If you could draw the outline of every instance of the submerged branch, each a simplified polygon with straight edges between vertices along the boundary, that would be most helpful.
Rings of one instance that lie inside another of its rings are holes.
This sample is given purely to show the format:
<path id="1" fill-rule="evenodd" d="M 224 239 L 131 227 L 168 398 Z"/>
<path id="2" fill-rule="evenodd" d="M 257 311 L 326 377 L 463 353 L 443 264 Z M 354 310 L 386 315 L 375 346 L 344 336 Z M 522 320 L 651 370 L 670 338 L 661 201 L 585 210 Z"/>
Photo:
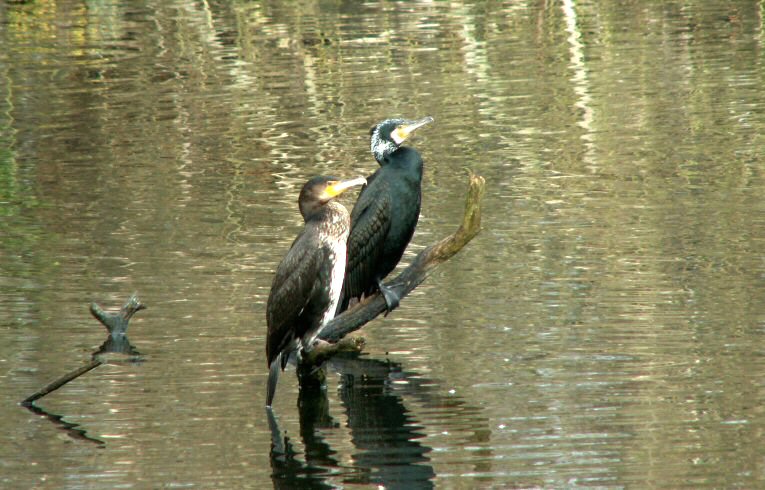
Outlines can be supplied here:
<path id="1" fill-rule="evenodd" d="M 74 370 L 47 385 L 25 399 L 20 403 L 23 405 L 30 405 L 37 400 L 58 389 L 73 380 L 79 377 L 102 364 L 102 361 L 94 359 L 81 367 Z"/>
<path id="2" fill-rule="evenodd" d="M 68 373 L 47 385 L 22 401 L 21 404 L 28 406 L 34 402 L 102 364 L 104 360 L 99 356 L 103 353 L 110 351 L 125 351 L 132 354 L 134 350 L 127 340 L 126 333 L 130 319 L 136 312 L 146 308 L 138 299 L 134 293 L 118 313 L 108 313 L 95 303 L 90 304 L 90 311 L 93 316 L 106 327 L 109 332 L 110 336 L 98 351 L 94 353 L 90 362 Z"/>
<path id="3" fill-rule="evenodd" d="M 421 251 L 407 268 L 386 285 L 394 290 L 402 299 L 424 281 L 433 269 L 453 256 L 458 252 L 479 233 L 481 228 L 481 210 L 480 206 L 485 186 L 485 178 L 470 172 L 468 192 L 462 222 L 456 232 Z M 319 339 L 326 342 L 316 342 L 306 354 L 302 362 L 308 365 L 317 365 L 333 355 L 334 344 L 386 311 L 386 302 L 380 293 L 376 292 L 329 322 L 319 334 Z"/>

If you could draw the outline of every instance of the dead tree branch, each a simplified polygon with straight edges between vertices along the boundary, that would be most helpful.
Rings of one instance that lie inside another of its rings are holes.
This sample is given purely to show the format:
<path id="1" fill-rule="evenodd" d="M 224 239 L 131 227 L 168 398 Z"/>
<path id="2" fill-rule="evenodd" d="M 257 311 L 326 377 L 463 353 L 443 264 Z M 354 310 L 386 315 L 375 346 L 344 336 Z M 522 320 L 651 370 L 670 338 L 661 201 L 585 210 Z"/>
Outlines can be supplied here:
<path id="1" fill-rule="evenodd" d="M 485 178 L 470 172 L 465 209 L 462 222 L 456 232 L 421 251 L 407 268 L 402 271 L 396 278 L 387 283 L 402 299 L 426 279 L 433 269 L 456 254 L 481 231 L 481 210 L 480 206 L 485 187 Z M 303 364 L 316 366 L 339 351 L 337 343 L 347 335 L 356 330 L 386 311 L 386 303 L 381 294 L 377 292 L 330 321 L 322 330 L 318 337 L 325 342 L 316 342 L 303 358 Z"/>

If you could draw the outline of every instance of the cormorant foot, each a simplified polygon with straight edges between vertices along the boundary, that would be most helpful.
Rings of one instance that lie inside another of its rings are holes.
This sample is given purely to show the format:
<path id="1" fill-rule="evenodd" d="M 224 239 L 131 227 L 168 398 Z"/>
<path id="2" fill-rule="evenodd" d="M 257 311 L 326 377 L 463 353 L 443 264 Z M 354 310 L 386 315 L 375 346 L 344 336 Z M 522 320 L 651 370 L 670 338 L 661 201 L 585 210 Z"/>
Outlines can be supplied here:
<path id="1" fill-rule="evenodd" d="M 382 281 L 378 281 L 378 287 L 384 298 L 386 303 L 387 310 L 384 316 L 386 316 L 396 308 L 399 306 L 400 300 L 400 296 L 392 289 L 382 284 Z"/>

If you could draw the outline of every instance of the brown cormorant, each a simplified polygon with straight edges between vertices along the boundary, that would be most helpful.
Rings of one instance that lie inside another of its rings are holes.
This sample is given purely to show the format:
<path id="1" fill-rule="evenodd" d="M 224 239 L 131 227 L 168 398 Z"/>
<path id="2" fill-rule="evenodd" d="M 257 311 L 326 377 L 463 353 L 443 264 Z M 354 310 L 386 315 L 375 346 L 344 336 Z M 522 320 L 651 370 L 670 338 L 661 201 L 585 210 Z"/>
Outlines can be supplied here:
<path id="1" fill-rule="evenodd" d="M 349 213 L 343 205 L 333 199 L 349 188 L 366 183 L 363 177 L 342 181 L 334 177 L 318 176 L 308 181 L 301 190 L 298 201 L 300 210 L 305 222 L 304 227 L 277 268 L 267 303 L 267 333 L 266 352 L 269 371 L 266 406 L 271 406 L 280 370 L 284 369 L 290 355 L 294 352 L 298 354 L 315 339 L 323 325 L 333 318 L 339 301 L 346 262 L 346 243 L 350 227 Z"/>
<path id="2" fill-rule="evenodd" d="M 363 188 L 351 213 L 351 229 L 348 241 L 348 258 L 342 296 L 338 310 L 338 314 L 348 308 L 351 298 L 360 299 L 362 295 L 368 295 L 379 289 L 385 298 L 388 312 L 397 307 L 400 299 L 396 293 L 382 284 L 382 280 L 395 268 L 411 239 L 418 221 L 421 205 L 421 186 L 423 171 L 423 162 L 419 153 L 413 148 L 400 146 L 415 130 L 433 121 L 432 116 L 417 120 L 388 119 L 371 128 L 371 150 L 380 167 L 375 173 L 367 178 L 367 185 Z"/>

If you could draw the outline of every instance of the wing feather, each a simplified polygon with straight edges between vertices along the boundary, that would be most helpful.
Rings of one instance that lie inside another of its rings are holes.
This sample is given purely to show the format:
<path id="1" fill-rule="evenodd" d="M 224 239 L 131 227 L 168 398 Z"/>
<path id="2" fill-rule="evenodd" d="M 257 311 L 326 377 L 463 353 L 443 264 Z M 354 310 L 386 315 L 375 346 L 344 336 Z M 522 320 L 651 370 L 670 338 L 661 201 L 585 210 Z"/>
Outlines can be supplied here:
<path id="1" fill-rule="evenodd" d="M 387 182 L 381 179 L 363 190 L 351 214 L 351 229 L 348 240 L 348 259 L 346 267 L 346 274 L 339 311 L 346 309 L 351 298 L 359 298 L 362 294 L 370 292 L 374 285 L 375 266 L 379 260 L 383 244 L 389 232 L 391 205 Z"/>
<path id="2" fill-rule="evenodd" d="M 299 327 L 300 315 L 312 299 L 322 264 L 325 258 L 326 252 L 320 241 L 314 234 L 308 233 L 303 230 L 293 243 L 289 251 L 277 268 L 272 285 L 267 305 L 267 322 L 268 326 L 267 343 L 267 357 L 269 365 L 283 349 L 287 347 L 294 338 Z"/>

